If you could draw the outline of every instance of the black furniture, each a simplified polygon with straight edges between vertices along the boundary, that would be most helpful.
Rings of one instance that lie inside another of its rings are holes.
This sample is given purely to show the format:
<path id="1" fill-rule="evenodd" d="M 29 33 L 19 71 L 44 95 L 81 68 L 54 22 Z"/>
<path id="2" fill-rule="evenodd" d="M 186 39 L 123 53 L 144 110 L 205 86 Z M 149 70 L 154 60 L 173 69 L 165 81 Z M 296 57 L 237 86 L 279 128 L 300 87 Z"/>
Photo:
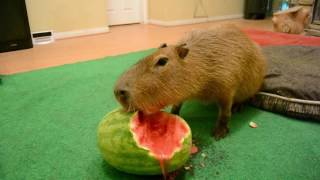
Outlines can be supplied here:
<path id="1" fill-rule="evenodd" d="M 308 27 L 304 30 L 306 31 L 306 35 L 312 36 L 316 36 L 320 37 L 320 0 L 315 0 L 312 9 L 310 21 Z"/>
<path id="2" fill-rule="evenodd" d="M 320 0 L 315 0 L 314 2 L 312 16 L 312 23 L 315 24 L 320 25 Z"/>
<path id="3" fill-rule="evenodd" d="M 244 18 L 247 19 L 263 19 L 266 17 L 271 0 L 245 0 L 245 7 Z"/>
<path id="4" fill-rule="evenodd" d="M 28 19 L 25 2 L 24 0 L 0 0 L 0 52 L 4 52 L 28 48 L 32 48 L 33 47 Z"/>

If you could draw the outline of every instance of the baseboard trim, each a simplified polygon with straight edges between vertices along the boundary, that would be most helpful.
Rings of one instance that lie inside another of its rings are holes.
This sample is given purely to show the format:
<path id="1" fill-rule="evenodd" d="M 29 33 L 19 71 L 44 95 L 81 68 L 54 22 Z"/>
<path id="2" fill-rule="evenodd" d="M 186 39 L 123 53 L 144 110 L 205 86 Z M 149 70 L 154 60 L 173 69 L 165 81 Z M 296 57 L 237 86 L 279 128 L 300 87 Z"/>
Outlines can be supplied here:
<path id="1" fill-rule="evenodd" d="M 60 32 L 55 32 L 54 34 L 54 38 L 57 39 L 62 39 L 76 37 L 90 35 L 96 34 L 109 32 L 109 27 L 98 27 L 100 28 L 85 29 L 72 31 Z"/>
<path id="2" fill-rule="evenodd" d="M 218 16 L 214 16 L 206 18 L 198 18 L 182 20 L 170 21 L 164 21 L 152 19 L 149 19 L 148 22 L 150 24 L 165 26 L 175 26 L 182 25 L 193 24 L 206 22 L 222 20 L 233 19 L 243 18 L 243 14 L 236 14 L 234 15 Z"/>

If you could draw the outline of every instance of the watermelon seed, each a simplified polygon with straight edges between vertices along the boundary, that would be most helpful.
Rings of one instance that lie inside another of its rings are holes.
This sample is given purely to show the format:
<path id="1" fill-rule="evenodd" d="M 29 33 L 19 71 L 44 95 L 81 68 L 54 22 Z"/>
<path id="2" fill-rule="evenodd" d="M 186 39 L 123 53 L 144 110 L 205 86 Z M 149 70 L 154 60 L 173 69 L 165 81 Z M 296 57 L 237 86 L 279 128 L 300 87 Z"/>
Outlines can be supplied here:
<path id="1" fill-rule="evenodd" d="M 204 159 L 205 158 L 208 156 L 204 153 L 201 153 L 201 155 Z"/>
<path id="2" fill-rule="evenodd" d="M 192 164 L 187 164 L 189 165 L 185 165 L 184 168 L 184 169 L 188 171 L 192 169 L 193 165 L 192 167 Z"/>
<path id="3" fill-rule="evenodd" d="M 206 165 L 202 162 L 200 162 L 200 165 L 203 169 L 205 166 Z"/>

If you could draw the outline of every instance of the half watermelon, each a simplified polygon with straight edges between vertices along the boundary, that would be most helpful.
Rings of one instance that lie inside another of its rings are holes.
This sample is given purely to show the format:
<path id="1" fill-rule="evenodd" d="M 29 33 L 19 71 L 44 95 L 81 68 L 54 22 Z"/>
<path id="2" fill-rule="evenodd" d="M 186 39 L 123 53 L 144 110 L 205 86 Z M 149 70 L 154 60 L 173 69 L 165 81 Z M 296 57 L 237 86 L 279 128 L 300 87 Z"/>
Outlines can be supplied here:
<path id="1" fill-rule="evenodd" d="M 192 144 L 192 139 L 190 127 L 188 125 L 181 117 L 164 112 L 160 112 L 150 115 L 144 115 L 140 112 L 130 113 L 125 112 L 120 109 L 116 109 L 105 116 L 98 126 L 98 145 L 103 157 L 110 165 L 119 170 L 129 173 L 143 175 L 154 175 L 173 171 L 184 165 L 189 158 Z"/>

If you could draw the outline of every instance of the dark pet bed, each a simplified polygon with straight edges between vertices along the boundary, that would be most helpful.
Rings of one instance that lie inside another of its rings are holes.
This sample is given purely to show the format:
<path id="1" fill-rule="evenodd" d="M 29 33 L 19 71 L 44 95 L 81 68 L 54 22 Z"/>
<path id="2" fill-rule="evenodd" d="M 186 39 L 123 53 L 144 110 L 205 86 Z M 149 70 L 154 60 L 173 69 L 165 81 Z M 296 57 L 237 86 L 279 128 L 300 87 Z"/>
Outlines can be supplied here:
<path id="1" fill-rule="evenodd" d="M 283 114 L 295 118 L 320 121 L 320 46 L 264 46 L 263 50 L 268 62 L 268 70 L 262 90 L 253 98 L 251 102 L 253 105 L 266 110 Z"/>

